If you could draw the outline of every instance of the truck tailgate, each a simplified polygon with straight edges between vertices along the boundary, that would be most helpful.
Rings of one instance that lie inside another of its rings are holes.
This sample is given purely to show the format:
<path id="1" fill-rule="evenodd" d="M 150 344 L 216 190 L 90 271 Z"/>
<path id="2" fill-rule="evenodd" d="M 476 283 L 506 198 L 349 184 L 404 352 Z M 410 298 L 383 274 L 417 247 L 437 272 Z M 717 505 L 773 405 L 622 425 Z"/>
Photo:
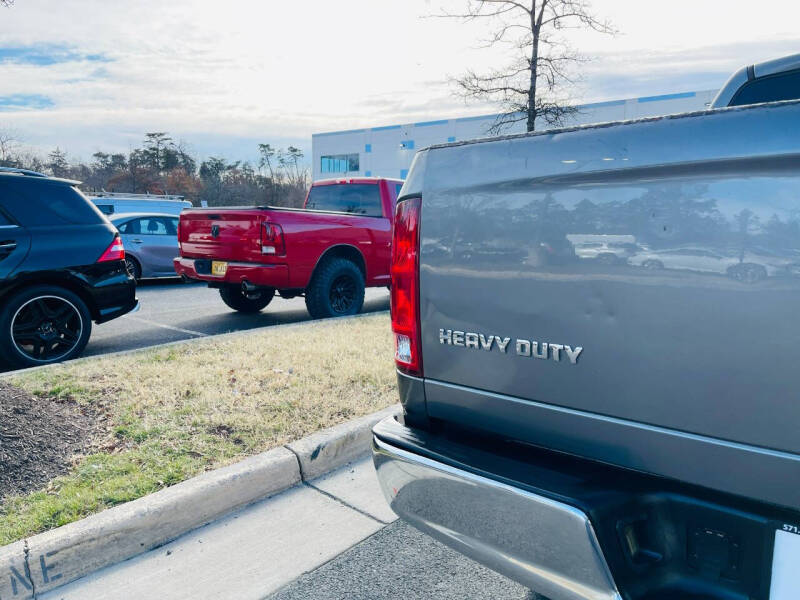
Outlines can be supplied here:
<path id="1" fill-rule="evenodd" d="M 182 256 L 190 258 L 210 258 L 233 261 L 257 262 L 262 260 L 260 226 L 267 217 L 267 211 L 262 209 L 247 209 L 225 208 L 221 209 L 186 210 L 181 213 L 179 235 Z"/>
<path id="2" fill-rule="evenodd" d="M 648 461 L 623 437 L 592 438 L 592 428 L 568 427 L 551 440 L 543 422 L 524 421 L 522 407 L 551 407 L 551 414 L 593 417 L 594 424 L 626 424 L 674 434 L 685 443 L 669 446 L 683 455 L 664 457 L 664 463 L 676 464 L 676 457 L 700 479 L 712 464 L 689 450 L 693 439 L 713 440 L 732 448 L 743 444 L 766 456 L 796 461 L 800 453 L 797 351 L 800 329 L 800 143 L 789 133 L 776 130 L 768 113 L 783 110 L 800 126 L 799 105 L 707 116 L 702 123 L 690 117 L 438 148 L 419 158 L 418 180 L 403 190 L 422 193 L 420 280 L 424 374 L 428 411 L 434 417 L 459 420 L 530 441 L 658 473 L 658 458 Z M 699 136 L 709 143 L 701 148 L 688 141 Z M 457 165 L 473 165 L 449 180 Z M 760 146 L 747 140 L 771 140 Z"/>

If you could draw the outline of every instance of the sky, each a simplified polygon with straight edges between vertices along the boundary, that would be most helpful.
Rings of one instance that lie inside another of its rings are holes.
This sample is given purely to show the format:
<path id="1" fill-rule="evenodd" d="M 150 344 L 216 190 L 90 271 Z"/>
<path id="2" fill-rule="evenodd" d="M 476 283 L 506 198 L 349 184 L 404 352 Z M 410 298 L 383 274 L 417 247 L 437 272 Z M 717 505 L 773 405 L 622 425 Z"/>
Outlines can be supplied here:
<path id="1" fill-rule="evenodd" d="M 139 145 L 146 131 L 164 131 L 185 142 L 200 159 L 211 155 L 255 161 L 258 143 L 299 147 L 310 157 L 311 133 L 491 113 L 498 107 L 458 99 L 449 80 L 470 68 L 482 71 L 508 62 L 508 47 L 480 47 L 493 25 L 483 21 L 465 22 L 431 16 L 464 6 L 465 0 L 233 0 L 224 2 L 204 0 L 16 0 L 11 8 L 0 7 L 0 131 L 10 131 L 30 149 L 44 152 L 58 146 L 73 159 L 89 159 L 95 151 L 125 152 Z M 612 37 L 581 31 L 567 32 L 571 44 L 593 60 L 582 66 L 582 77 L 571 94 L 577 103 L 719 88 L 733 71 L 744 65 L 800 51 L 800 3 L 795 0 L 770 0 L 768 11 L 739 0 L 593 0 L 593 12 L 609 19 L 620 33 Z"/>

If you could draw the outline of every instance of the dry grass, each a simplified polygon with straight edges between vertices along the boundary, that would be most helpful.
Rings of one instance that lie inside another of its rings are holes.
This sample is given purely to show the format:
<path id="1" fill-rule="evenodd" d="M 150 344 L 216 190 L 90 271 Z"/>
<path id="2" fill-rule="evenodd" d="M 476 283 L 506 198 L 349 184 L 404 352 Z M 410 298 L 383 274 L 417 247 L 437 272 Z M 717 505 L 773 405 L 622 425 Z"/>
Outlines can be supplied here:
<path id="1" fill-rule="evenodd" d="M 97 451 L 76 461 L 73 471 L 51 482 L 47 489 L 26 496 L 5 498 L 0 509 L 0 544 L 50 528 L 181 481 L 203 470 L 215 468 L 302 437 L 318 430 L 385 407 L 397 401 L 393 368 L 391 335 L 386 314 L 310 325 L 264 330 L 252 334 L 211 340 L 64 365 L 15 377 L 11 382 L 37 396 L 66 398 L 91 407 L 107 422 L 107 436 L 97 441 Z"/>

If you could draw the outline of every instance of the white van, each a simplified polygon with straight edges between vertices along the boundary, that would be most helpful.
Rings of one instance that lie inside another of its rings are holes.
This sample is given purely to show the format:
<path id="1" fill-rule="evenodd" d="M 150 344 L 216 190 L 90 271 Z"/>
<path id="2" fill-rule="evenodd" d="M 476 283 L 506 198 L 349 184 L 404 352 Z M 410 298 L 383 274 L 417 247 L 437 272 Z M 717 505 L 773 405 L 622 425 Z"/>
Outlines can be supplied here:
<path id="1" fill-rule="evenodd" d="M 95 195 L 88 195 L 88 197 L 102 212 L 108 216 L 121 213 L 156 213 L 178 215 L 185 208 L 192 208 L 192 203 L 179 195 L 130 194 L 120 193 L 104 193 Z"/>

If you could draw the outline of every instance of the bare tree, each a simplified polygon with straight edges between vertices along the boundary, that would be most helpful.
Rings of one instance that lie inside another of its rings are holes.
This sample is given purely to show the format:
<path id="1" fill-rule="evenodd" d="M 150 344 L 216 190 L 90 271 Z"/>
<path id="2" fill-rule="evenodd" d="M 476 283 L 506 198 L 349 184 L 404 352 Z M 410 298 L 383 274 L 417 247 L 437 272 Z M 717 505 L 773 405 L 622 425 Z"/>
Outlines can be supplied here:
<path id="1" fill-rule="evenodd" d="M 571 68 L 586 58 L 572 49 L 561 34 L 566 29 L 586 28 L 605 34 L 616 33 L 610 23 L 593 15 L 590 0 L 467 0 L 466 11 L 459 13 L 445 13 L 438 16 L 472 21 L 482 19 L 494 21 L 497 27 L 485 42 L 487 47 L 502 43 L 508 45 L 514 53 L 514 59 L 507 67 L 480 74 L 470 69 L 455 82 L 462 97 L 501 103 L 504 110 L 491 129 L 495 134 L 512 123 L 526 121 L 527 131 L 534 131 L 537 119 L 541 119 L 549 125 L 562 125 L 566 117 L 578 110 L 568 104 L 565 91 L 574 81 Z"/>
<path id="2" fill-rule="evenodd" d="M 11 166 L 11 163 L 14 162 L 15 155 L 20 146 L 20 139 L 14 131 L 9 129 L 0 130 L 0 166 Z"/>
<path id="3" fill-rule="evenodd" d="M 287 149 L 287 161 L 292 164 L 292 169 L 290 172 L 290 180 L 294 183 L 299 182 L 302 178 L 299 166 L 299 160 L 303 158 L 304 156 L 303 152 L 299 149 L 293 146 L 289 146 Z"/>
<path id="4" fill-rule="evenodd" d="M 14 4 L 14 0 L 0 0 L 0 6 L 10 7 Z"/>

